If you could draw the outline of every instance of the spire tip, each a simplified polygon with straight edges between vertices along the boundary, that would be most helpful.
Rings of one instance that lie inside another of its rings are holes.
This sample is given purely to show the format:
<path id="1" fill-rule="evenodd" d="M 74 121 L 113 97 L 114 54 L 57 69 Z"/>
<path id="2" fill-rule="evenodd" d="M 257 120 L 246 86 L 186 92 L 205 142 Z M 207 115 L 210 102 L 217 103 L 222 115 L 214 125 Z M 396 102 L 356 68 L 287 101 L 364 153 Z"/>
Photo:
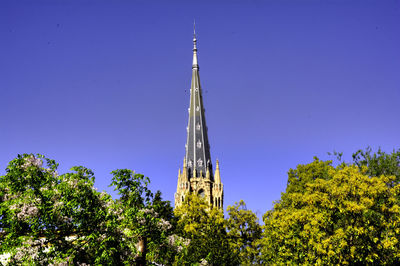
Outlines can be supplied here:
<path id="1" fill-rule="evenodd" d="M 195 21 L 194 19 L 194 23 L 193 27 L 194 25 L 193 31 L 194 29 L 193 35 L 194 33 L 193 42 L 193 61 L 192 68 L 197 68 L 198 70 L 197 55 L 197 45 L 196 47 L 197 42 L 195 28 Z"/>
<path id="2" fill-rule="evenodd" d="M 193 28 L 194 40 L 196 38 L 195 25 L 195 20 L 194 18 Z"/>

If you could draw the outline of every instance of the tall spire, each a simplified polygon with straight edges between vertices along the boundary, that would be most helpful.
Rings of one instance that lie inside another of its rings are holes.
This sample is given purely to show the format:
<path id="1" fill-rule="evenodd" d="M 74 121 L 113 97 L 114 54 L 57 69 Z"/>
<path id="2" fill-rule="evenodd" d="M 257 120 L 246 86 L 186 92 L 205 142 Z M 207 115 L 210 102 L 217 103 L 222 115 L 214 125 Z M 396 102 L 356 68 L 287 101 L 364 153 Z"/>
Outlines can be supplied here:
<path id="1" fill-rule="evenodd" d="M 223 210 L 223 204 L 224 190 L 220 175 L 219 166 L 219 162 L 217 161 L 215 173 L 214 174 L 211 159 L 209 142 L 202 96 L 202 89 L 200 84 L 199 69 L 197 54 L 197 41 L 194 23 L 193 36 L 193 54 L 192 75 L 190 93 L 190 98 L 189 115 L 187 131 L 186 151 L 182 171 L 178 171 L 178 179 L 177 190 L 175 194 L 175 207 L 179 206 L 184 202 L 185 198 L 189 192 L 199 195 L 204 198 L 212 206 Z"/>
<path id="2" fill-rule="evenodd" d="M 191 82 L 190 97 L 189 118 L 187 131 L 186 156 L 185 156 L 190 177 L 192 177 L 194 172 L 198 174 L 201 172 L 206 173 L 208 167 L 211 174 L 212 172 L 210 149 L 208 139 L 207 128 L 205 118 L 203 103 L 201 85 L 200 87 L 199 68 L 197 58 L 197 41 L 194 29 L 194 35 L 193 42 L 194 46 L 193 51 L 192 80 Z"/>

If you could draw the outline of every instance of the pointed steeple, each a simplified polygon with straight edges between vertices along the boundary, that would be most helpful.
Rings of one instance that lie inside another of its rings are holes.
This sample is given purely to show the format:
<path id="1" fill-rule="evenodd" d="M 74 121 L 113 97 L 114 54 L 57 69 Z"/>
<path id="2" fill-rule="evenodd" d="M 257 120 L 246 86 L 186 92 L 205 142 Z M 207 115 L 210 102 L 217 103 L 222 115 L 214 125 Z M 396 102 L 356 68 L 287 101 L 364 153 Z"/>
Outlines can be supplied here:
<path id="1" fill-rule="evenodd" d="M 217 184 L 221 184 L 220 171 L 219 166 L 219 162 L 217 159 L 216 164 L 215 176 L 214 174 L 215 178 L 215 183 Z"/>
<path id="2" fill-rule="evenodd" d="M 186 158 L 184 158 L 183 163 L 183 168 L 180 176 L 179 177 L 178 183 L 179 182 L 188 182 L 187 174 L 188 170 L 187 172 L 187 167 Z"/>
<path id="3" fill-rule="evenodd" d="M 178 172 L 178 183 L 177 190 L 175 194 L 175 207 L 180 206 L 184 201 L 187 193 L 194 193 L 202 196 L 211 205 L 219 209 L 223 209 L 224 191 L 221 180 L 218 160 L 217 159 L 215 174 L 212 167 L 209 142 L 202 96 L 202 89 L 200 84 L 199 69 L 197 51 L 197 42 L 196 33 L 194 27 L 193 48 L 192 77 L 191 81 L 189 115 L 187 131 L 186 151 L 184 159 L 182 171 Z"/>
<path id="4" fill-rule="evenodd" d="M 197 56 L 197 41 L 195 32 L 194 30 L 193 47 L 193 53 L 192 76 L 190 94 L 190 99 L 189 116 L 186 149 L 186 156 L 185 156 L 190 179 L 195 172 L 200 173 L 206 173 L 208 167 L 210 172 L 212 173 L 212 168 L 209 144 L 202 96 L 202 91 L 200 83 L 198 59 Z M 211 175 L 211 181 L 213 178 Z"/>

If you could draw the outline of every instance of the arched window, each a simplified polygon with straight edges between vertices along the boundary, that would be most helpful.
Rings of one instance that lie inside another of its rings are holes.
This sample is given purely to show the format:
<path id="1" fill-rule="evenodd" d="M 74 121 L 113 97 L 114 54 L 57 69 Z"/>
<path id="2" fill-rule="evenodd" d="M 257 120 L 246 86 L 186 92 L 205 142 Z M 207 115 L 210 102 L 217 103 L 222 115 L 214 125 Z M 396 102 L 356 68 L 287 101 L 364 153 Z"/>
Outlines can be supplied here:
<path id="1" fill-rule="evenodd" d="M 205 196 L 205 193 L 203 189 L 200 189 L 198 193 L 198 195 L 202 198 L 206 197 Z"/>

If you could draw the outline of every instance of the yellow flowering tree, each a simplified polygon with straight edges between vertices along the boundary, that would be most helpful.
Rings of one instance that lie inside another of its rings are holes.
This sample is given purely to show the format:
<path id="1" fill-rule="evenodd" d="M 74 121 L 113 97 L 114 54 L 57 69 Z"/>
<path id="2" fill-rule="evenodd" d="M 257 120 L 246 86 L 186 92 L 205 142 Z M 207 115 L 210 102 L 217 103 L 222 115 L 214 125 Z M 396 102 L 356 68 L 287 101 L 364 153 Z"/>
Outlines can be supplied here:
<path id="1" fill-rule="evenodd" d="M 241 200 L 232 206 L 228 206 L 227 210 L 228 214 L 228 218 L 226 220 L 226 225 L 228 233 L 229 242 L 235 257 L 237 257 L 242 265 L 260 264 L 259 256 L 260 250 L 260 241 L 262 230 L 259 221 L 255 213 L 248 209 L 244 201 Z"/>
<path id="2" fill-rule="evenodd" d="M 175 263 L 178 265 L 200 264 L 209 265 L 237 265 L 237 259 L 234 255 L 230 247 L 225 227 L 225 221 L 222 211 L 212 207 L 202 198 L 194 194 L 188 194 L 185 198 L 183 204 L 175 209 L 175 214 L 177 218 L 177 234 L 186 241 L 182 251 L 177 255 Z"/>
<path id="3" fill-rule="evenodd" d="M 388 176 L 370 177 L 367 173 L 368 168 L 342 164 L 336 168 L 332 166 L 330 162 L 325 162 L 315 159 L 312 163 L 305 165 L 300 165 L 295 169 L 289 171 L 288 186 L 286 192 L 282 194 L 281 200 L 275 203 L 273 210 L 267 212 L 263 217 L 265 223 L 262 242 L 262 258 L 265 263 L 288 264 L 397 264 L 400 260 L 400 245 L 398 239 L 400 231 L 400 216 L 399 199 L 400 185 L 393 185 L 396 176 Z"/>

